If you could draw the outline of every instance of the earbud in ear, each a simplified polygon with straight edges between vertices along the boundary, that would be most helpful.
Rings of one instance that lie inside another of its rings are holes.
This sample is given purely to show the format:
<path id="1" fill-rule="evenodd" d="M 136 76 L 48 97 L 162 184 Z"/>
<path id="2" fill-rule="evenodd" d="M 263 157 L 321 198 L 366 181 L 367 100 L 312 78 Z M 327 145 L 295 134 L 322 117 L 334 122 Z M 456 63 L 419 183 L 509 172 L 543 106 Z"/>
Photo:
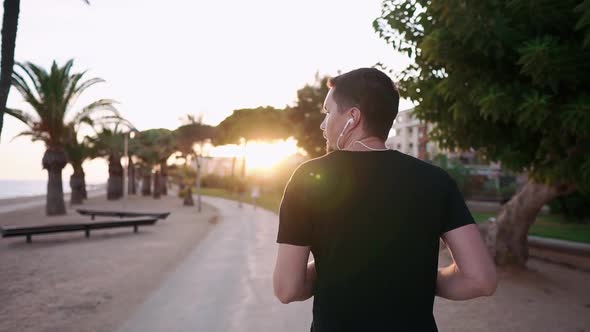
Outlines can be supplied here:
<path id="1" fill-rule="evenodd" d="M 350 118 L 345 125 L 340 135 L 338 136 L 342 137 L 344 134 L 344 132 L 350 124 L 354 122 L 354 119 L 352 118 Z"/>

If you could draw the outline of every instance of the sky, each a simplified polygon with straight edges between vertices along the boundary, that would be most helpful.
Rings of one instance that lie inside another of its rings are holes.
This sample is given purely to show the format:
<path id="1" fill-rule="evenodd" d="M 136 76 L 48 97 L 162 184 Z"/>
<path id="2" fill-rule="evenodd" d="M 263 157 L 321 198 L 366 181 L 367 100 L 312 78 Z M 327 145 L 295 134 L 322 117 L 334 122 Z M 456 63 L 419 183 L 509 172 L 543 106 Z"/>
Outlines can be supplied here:
<path id="1" fill-rule="evenodd" d="M 333 75 L 360 67 L 368 67 L 380 62 L 397 72 L 401 70 L 411 61 L 406 56 L 398 54 L 373 31 L 372 22 L 380 14 L 381 0 L 346 1 L 326 0 L 268 1 L 264 0 L 192 1 L 169 0 L 165 1 L 91 0 L 90 7 L 81 0 L 30 0 L 21 2 L 15 57 L 18 62 L 30 61 L 48 68 L 55 59 L 60 65 L 69 59 L 75 59 L 74 72 L 88 70 L 87 78 L 100 77 L 107 82 L 93 86 L 71 108 L 72 113 L 98 98 L 117 99 L 119 111 L 139 129 L 160 128 L 174 129 L 181 124 L 180 118 L 187 114 L 202 114 L 205 123 L 216 125 L 236 109 L 269 105 L 281 108 L 295 103 L 297 90 L 314 81 L 315 74 Z M 46 179 L 46 172 L 40 168 L 45 145 L 25 137 L 13 139 L 25 127 L 6 115 L 0 145 L 0 179 Z M 95 160 L 84 165 L 88 182 L 102 182 L 108 177 L 105 160 Z M 8 107 L 29 109 L 15 89 L 9 94 Z M 62 177 L 66 183 L 72 171 L 68 165 Z M 400 109 L 410 108 L 412 103 L 403 99 Z"/>

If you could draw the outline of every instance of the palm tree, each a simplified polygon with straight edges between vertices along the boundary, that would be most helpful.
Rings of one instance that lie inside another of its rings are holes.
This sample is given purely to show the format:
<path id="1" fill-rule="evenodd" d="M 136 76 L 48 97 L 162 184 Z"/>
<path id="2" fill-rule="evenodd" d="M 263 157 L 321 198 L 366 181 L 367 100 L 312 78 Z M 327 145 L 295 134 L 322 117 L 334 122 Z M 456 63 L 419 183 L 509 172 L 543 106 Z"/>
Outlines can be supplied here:
<path id="1" fill-rule="evenodd" d="M 71 73 L 74 60 L 69 60 L 62 68 L 54 61 L 49 72 L 41 67 L 29 62 L 16 64 L 18 71 L 15 70 L 12 76 L 12 84 L 16 88 L 33 110 L 32 112 L 12 109 L 7 109 L 7 114 L 11 115 L 27 125 L 28 129 L 17 136 L 31 136 L 33 141 L 44 141 L 46 148 L 42 161 L 42 167 L 48 171 L 48 180 L 46 210 L 46 215 L 60 215 L 66 213 L 63 195 L 63 189 L 61 173 L 68 161 L 65 146 L 72 133 L 72 127 L 82 123 L 91 123 L 93 118 L 101 112 L 106 111 L 110 114 L 118 114 L 113 105 L 114 101 L 110 99 L 101 99 L 93 102 L 84 107 L 68 121 L 66 117 L 76 99 L 88 88 L 105 80 L 94 78 L 83 81 L 85 72 L 77 73 Z"/>
<path id="2" fill-rule="evenodd" d="M 181 166 L 174 168 L 172 173 L 175 179 L 179 186 L 179 195 L 183 200 L 183 206 L 194 206 L 193 194 L 193 190 L 197 184 L 197 171 L 192 167 L 186 164 Z"/>
<path id="3" fill-rule="evenodd" d="M 152 192 L 151 188 L 152 176 L 152 171 L 157 159 L 157 156 L 151 147 L 154 144 L 150 134 L 149 136 L 146 132 L 139 132 L 136 136 L 134 140 L 129 143 L 129 152 L 137 158 L 136 167 L 139 172 L 139 177 L 141 180 L 141 192 L 142 196 L 150 196 Z"/>
<path id="4" fill-rule="evenodd" d="M 85 160 L 91 158 L 91 149 L 86 138 L 80 141 L 75 137 L 75 132 L 73 129 L 73 137 L 65 144 L 65 150 L 68 156 L 70 164 L 72 165 L 73 173 L 70 178 L 70 189 L 71 187 L 70 204 L 73 205 L 82 204 L 83 200 L 87 198 L 85 178 L 85 174 L 82 166 Z"/>
<path id="5" fill-rule="evenodd" d="M 97 132 L 95 137 L 88 137 L 89 145 L 93 152 L 93 157 L 106 157 L 108 160 L 108 165 L 109 177 L 107 183 L 107 200 L 115 200 L 122 197 L 124 188 L 123 177 L 124 170 L 120 160 L 123 156 L 124 140 L 124 133 L 120 124 L 132 129 L 133 127 L 128 121 L 118 118 L 122 120 L 115 124 L 112 129 L 106 126 L 102 127 L 101 131 Z"/>
<path id="6" fill-rule="evenodd" d="M 187 115 L 188 123 L 177 128 L 174 132 L 176 148 L 180 155 L 185 160 L 185 164 L 184 168 L 179 168 L 180 188 L 181 195 L 184 199 L 184 205 L 193 205 L 192 188 L 186 188 L 183 186 L 191 183 L 181 179 L 191 179 L 192 173 L 188 171 L 188 163 L 191 158 L 196 157 L 197 169 L 194 177 L 195 181 L 194 187 L 200 188 L 201 170 L 201 154 L 197 155 L 194 149 L 194 145 L 199 144 L 202 148 L 202 144 L 205 140 L 214 138 L 215 128 L 202 123 L 202 116 L 197 121 L 192 115 Z M 198 203 L 199 211 L 201 211 L 201 195 L 200 190 L 197 191 L 198 199 Z M 184 195 L 187 191 L 190 195 Z"/>
<path id="7" fill-rule="evenodd" d="M 4 0 L 4 9 L 2 27 L 1 33 L 2 35 L 1 58 L 0 63 L 0 133 L 1 135 L 3 124 L 3 116 L 6 108 L 6 104 L 11 84 L 11 79 L 14 63 L 14 55 L 16 43 L 16 37 L 18 25 L 18 19 L 20 8 L 20 0 Z"/>
<path id="8" fill-rule="evenodd" d="M 83 200 L 87 198 L 85 175 L 83 168 L 83 164 L 87 159 L 91 159 L 97 157 L 97 151 L 94 149 L 91 137 L 87 136 L 80 140 L 78 138 L 80 130 L 80 124 L 69 123 L 68 128 L 68 138 L 64 147 L 68 156 L 71 165 L 73 169 L 73 173 L 70 178 L 71 198 L 71 205 L 81 204 Z M 90 125 L 94 130 L 97 125 L 107 126 L 112 123 L 119 124 L 127 121 L 115 114 L 98 118 L 89 118 L 82 122 Z"/>
<path id="9" fill-rule="evenodd" d="M 139 133 L 130 147 L 134 155 L 139 158 L 142 165 L 142 195 L 149 195 L 150 191 L 150 181 L 153 169 L 155 169 L 153 180 L 153 189 L 152 194 L 154 198 L 159 198 L 161 194 L 165 194 L 165 188 L 167 185 L 167 166 L 166 161 L 176 150 L 173 132 L 166 129 L 150 129 Z"/>

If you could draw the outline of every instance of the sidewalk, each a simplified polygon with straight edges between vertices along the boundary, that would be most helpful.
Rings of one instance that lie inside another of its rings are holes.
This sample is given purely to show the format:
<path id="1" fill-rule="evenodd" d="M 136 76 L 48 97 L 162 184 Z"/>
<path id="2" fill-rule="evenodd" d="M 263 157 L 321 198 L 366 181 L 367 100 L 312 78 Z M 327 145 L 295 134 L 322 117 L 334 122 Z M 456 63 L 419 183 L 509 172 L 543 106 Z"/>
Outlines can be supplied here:
<path id="1" fill-rule="evenodd" d="M 275 213 L 262 209 L 255 210 L 250 204 L 244 204 L 240 210 L 236 202 L 219 198 L 203 197 L 205 203 L 215 206 L 220 214 L 219 222 L 204 240 L 187 257 L 177 268 L 125 323 L 117 332 L 201 331 L 214 332 L 280 331 L 284 332 L 309 331 L 312 319 L 312 300 L 283 305 L 274 297 L 272 285 L 272 275 L 277 251 L 276 236 L 278 224 L 278 217 Z"/>

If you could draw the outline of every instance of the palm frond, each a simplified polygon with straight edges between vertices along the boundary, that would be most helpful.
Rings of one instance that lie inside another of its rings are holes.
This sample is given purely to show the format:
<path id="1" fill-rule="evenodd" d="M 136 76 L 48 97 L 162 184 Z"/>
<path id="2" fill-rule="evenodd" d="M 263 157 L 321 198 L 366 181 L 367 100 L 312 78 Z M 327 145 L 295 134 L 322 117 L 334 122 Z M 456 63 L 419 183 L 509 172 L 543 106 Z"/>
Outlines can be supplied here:
<path id="1" fill-rule="evenodd" d="M 44 70 L 29 62 L 29 63 L 24 64 L 18 63 L 16 64 L 28 77 L 33 83 L 33 84 L 37 93 L 40 91 L 40 81 L 42 81 L 47 75 L 47 74 Z"/>
<path id="2" fill-rule="evenodd" d="M 32 107 L 38 116 L 38 120 L 34 116 L 34 112 L 27 113 L 19 110 L 10 110 L 9 114 L 31 127 L 29 131 L 20 136 L 30 136 L 35 140 L 43 140 L 50 146 L 62 146 L 75 141 L 77 143 L 78 126 L 87 124 L 92 127 L 97 123 L 109 122 L 124 123 L 118 111 L 114 106 L 115 101 L 110 99 L 100 99 L 86 106 L 73 116 L 73 121 L 66 122 L 66 116 L 75 99 L 88 88 L 96 84 L 105 81 L 99 78 L 94 78 L 84 81 L 85 71 L 78 73 L 71 73 L 75 61 L 69 60 L 61 67 L 55 60 L 48 71 L 30 62 L 17 64 L 12 76 L 12 84 Z"/>
<path id="3" fill-rule="evenodd" d="M 11 140 L 12 141 L 17 138 L 20 137 L 30 136 L 33 142 L 38 141 L 48 142 L 48 137 L 45 133 L 34 130 L 26 130 L 14 136 Z"/>
<path id="4" fill-rule="evenodd" d="M 83 72 L 75 74 L 72 75 L 69 80 L 66 89 L 65 93 L 64 102 L 66 105 L 70 105 L 74 103 L 77 96 L 75 92 L 77 86 L 79 81 L 83 77 L 86 72 L 87 71 L 83 71 Z"/>
<path id="5" fill-rule="evenodd" d="M 27 83 L 27 81 L 19 74 L 15 71 L 13 71 L 12 78 L 12 84 L 23 97 L 27 103 L 29 103 L 38 113 L 41 108 L 42 103 L 41 100 L 41 96 L 37 97 L 33 92 Z"/>
<path id="6" fill-rule="evenodd" d="M 95 77 L 96 78 L 89 79 L 85 81 L 77 87 L 74 91 L 74 93 L 78 95 L 80 94 L 88 88 L 98 83 L 102 83 L 106 81 L 105 80 L 101 78 Z"/>
<path id="7" fill-rule="evenodd" d="M 78 123 L 83 119 L 91 116 L 95 113 L 99 111 L 106 111 L 116 116 L 121 117 L 118 111 L 113 105 L 116 101 L 109 99 L 100 99 L 89 104 L 83 108 L 74 116 L 71 122 L 74 123 Z"/>
<path id="8" fill-rule="evenodd" d="M 22 122 L 26 125 L 31 128 L 34 128 L 35 122 L 35 121 L 32 115 L 25 112 L 21 110 L 7 108 L 5 112 L 7 114 L 13 117 Z"/>

